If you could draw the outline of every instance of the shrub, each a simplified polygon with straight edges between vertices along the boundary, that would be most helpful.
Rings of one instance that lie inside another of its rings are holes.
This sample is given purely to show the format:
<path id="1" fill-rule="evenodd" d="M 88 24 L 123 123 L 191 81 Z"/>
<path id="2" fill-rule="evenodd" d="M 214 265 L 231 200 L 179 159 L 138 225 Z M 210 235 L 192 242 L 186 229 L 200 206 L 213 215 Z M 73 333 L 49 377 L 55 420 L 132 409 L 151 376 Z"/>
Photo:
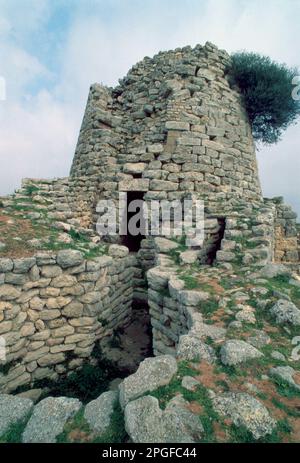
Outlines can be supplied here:
<path id="1" fill-rule="evenodd" d="M 300 114 L 300 102 L 292 98 L 292 92 L 294 88 L 292 81 L 295 76 L 299 74 L 298 70 L 289 68 L 284 64 L 280 64 L 273 61 L 268 57 L 254 53 L 240 52 L 232 55 L 232 67 L 228 70 L 230 81 L 238 86 L 243 96 L 245 105 L 252 128 L 253 136 L 255 140 L 268 144 L 275 143 L 279 140 L 282 133 Z"/>

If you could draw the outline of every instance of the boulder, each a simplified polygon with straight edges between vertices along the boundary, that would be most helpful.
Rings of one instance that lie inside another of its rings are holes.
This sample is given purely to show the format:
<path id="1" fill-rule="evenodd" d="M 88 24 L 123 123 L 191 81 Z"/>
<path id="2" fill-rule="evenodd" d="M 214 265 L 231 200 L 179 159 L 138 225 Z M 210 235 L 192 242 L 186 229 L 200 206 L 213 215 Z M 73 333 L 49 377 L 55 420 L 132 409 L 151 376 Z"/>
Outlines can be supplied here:
<path id="1" fill-rule="evenodd" d="M 168 253 L 173 250 L 177 248 L 178 248 L 179 244 L 174 241 L 165 238 L 159 237 L 155 237 L 154 240 L 157 251 L 161 253 Z"/>
<path id="2" fill-rule="evenodd" d="M 159 388 L 157 387 L 168 385 L 177 371 L 177 363 L 174 357 L 167 355 L 150 358 L 146 358 L 141 364 L 136 372 L 123 380 L 119 387 L 121 405 L 124 409 L 127 403 L 139 397 L 145 393 Z"/>
<path id="3" fill-rule="evenodd" d="M 28 257 L 30 258 L 25 258 L 15 259 L 14 262 L 14 272 L 17 273 L 26 273 L 36 264 L 36 260 L 33 256 L 32 258 Z"/>
<path id="4" fill-rule="evenodd" d="M 76 414 L 80 409 L 82 405 L 80 401 L 77 399 L 62 397 L 48 397 L 37 404 L 34 409 L 33 413 L 23 433 L 22 438 L 23 443 L 55 443 L 58 435 L 62 433 L 66 422 Z"/>
<path id="5" fill-rule="evenodd" d="M 84 417 L 92 430 L 100 434 L 104 433 L 110 426 L 111 418 L 118 395 L 117 391 L 107 391 L 100 395 L 98 399 L 92 401 L 86 405 L 84 413 Z"/>
<path id="6" fill-rule="evenodd" d="M 221 348 L 220 352 L 221 356 L 221 360 L 223 364 L 228 365 L 235 365 L 252 359 L 259 358 L 264 355 L 258 350 L 250 344 L 244 341 L 240 340 L 227 340 Z"/>
<path id="7" fill-rule="evenodd" d="M 262 278 L 273 278 L 279 276 L 291 275 L 292 271 L 282 264 L 270 263 L 268 263 L 261 269 L 259 273 Z"/>
<path id="8" fill-rule="evenodd" d="M 276 421 L 271 417 L 266 407 L 257 400 L 257 399 L 246 393 L 240 393 L 228 392 L 217 396 L 212 399 L 214 409 L 220 414 L 227 418 L 231 419 L 236 426 L 243 426 L 252 434 L 255 439 L 259 439 L 268 434 L 271 434 L 276 425 Z"/>
<path id="9" fill-rule="evenodd" d="M 19 422 L 24 420 L 30 413 L 33 407 L 33 401 L 28 398 L 24 398 L 5 394 L 0 394 L 0 437 L 8 431 L 11 426 Z"/>
<path id="10" fill-rule="evenodd" d="M 186 408 L 188 404 L 181 396 L 173 398 L 167 405 L 164 411 L 160 409 L 158 400 L 151 396 L 145 396 L 129 403 L 125 409 L 125 428 L 134 443 L 192 443 L 199 442 L 203 434 L 204 430 L 199 417 Z"/>
<path id="11" fill-rule="evenodd" d="M 212 364 L 216 359 L 215 353 L 213 348 L 202 341 L 198 338 L 194 336 L 188 335 L 181 335 L 179 341 L 177 351 L 177 355 L 179 359 L 186 360 L 195 360 L 199 361 L 204 360 Z"/>
<path id="12" fill-rule="evenodd" d="M 63 268 L 63 269 L 76 266 L 81 264 L 84 261 L 83 256 L 81 252 L 76 250 L 62 250 L 58 252 L 57 257 L 57 264 Z"/>
<path id="13" fill-rule="evenodd" d="M 125 257 L 129 254 L 129 250 L 126 246 L 114 244 L 109 247 L 109 252 L 108 250 L 109 256 L 111 256 L 116 258 L 120 258 Z"/>
<path id="14" fill-rule="evenodd" d="M 5 258 L 0 258 L 0 273 L 6 273 L 12 271 L 13 267 L 13 261 L 11 259 Z"/>
<path id="15" fill-rule="evenodd" d="M 285 323 L 289 323 L 296 326 L 300 326 L 300 311 L 294 303 L 290 301 L 283 299 L 279 299 L 274 306 L 270 309 L 270 313 L 276 318 L 276 323 L 280 324 Z"/>

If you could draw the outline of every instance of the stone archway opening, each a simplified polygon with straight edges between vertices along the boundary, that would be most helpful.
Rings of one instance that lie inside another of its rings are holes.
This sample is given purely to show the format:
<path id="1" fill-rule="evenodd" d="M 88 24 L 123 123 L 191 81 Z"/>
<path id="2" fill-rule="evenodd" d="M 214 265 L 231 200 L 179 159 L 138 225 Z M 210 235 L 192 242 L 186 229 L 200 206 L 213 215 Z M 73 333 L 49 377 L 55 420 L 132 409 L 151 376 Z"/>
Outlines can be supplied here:
<path id="1" fill-rule="evenodd" d="M 126 230 L 126 234 L 122 236 L 121 243 L 127 247 L 130 252 L 138 252 L 141 246 L 141 242 L 145 237 L 145 232 L 146 226 L 145 221 L 143 217 L 143 205 L 144 191 L 127 191 L 126 208 L 126 213 L 123 219 L 123 229 Z"/>

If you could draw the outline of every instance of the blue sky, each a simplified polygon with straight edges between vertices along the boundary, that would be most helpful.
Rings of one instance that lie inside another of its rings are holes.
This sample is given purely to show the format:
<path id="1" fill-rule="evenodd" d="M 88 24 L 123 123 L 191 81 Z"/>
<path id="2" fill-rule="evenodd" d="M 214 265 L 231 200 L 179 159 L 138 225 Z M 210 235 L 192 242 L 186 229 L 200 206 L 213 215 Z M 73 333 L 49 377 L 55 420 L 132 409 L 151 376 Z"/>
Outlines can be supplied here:
<path id="1" fill-rule="evenodd" d="M 96 81 L 115 86 L 119 78 L 123 77 L 131 66 L 146 55 L 150 56 L 161 50 L 187 45 L 203 44 L 208 40 L 230 52 L 243 49 L 260 52 L 291 66 L 299 65 L 300 37 L 299 33 L 300 13 L 300 0 L 174 0 L 0 0 L 0 75 L 6 78 L 7 92 L 6 101 L 0 101 L 0 194 L 9 193 L 19 186 L 22 177 L 55 177 L 68 175 L 90 84 Z M 300 213 L 300 188 L 299 183 L 300 161 L 299 145 L 300 124 L 286 131 L 279 145 L 259 149 L 258 156 L 262 183 L 265 196 L 284 195 L 287 201 Z"/>

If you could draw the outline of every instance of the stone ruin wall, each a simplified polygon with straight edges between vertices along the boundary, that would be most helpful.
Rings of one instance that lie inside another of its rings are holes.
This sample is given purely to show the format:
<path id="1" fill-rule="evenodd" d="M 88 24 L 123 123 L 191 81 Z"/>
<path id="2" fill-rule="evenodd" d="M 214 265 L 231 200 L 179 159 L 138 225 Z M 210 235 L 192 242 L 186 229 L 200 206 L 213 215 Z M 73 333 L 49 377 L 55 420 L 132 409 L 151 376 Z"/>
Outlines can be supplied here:
<path id="1" fill-rule="evenodd" d="M 33 257 L 16 259 L 0 258 L 0 336 L 5 340 L 7 352 L 5 362 L 0 362 L 7 370 L 0 373 L 0 392 L 11 392 L 21 386 L 28 386 L 38 380 L 46 378 L 56 380 L 62 375 L 81 366 L 85 359 L 90 358 L 96 342 L 111 336 L 114 330 L 130 322 L 132 301 L 134 296 L 135 278 L 139 273 L 135 256 L 129 255 L 125 248 L 111 246 L 108 255 L 85 261 L 79 251 L 61 251 L 57 254 L 39 253 Z"/>
<path id="2" fill-rule="evenodd" d="M 229 56 L 210 44 L 193 49 L 189 47 L 159 54 L 152 59 L 148 58 L 134 66 L 116 89 L 108 89 L 96 84 L 91 87 L 70 176 L 64 179 L 33 181 L 37 188 L 36 194 L 44 199 L 50 218 L 79 226 L 84 230 L 93 228 L 97 219 L 95 211 L 98 199 L 118 199 L 118 191 L 143 191 L 145 199 L 182 199 L 192 195 L 205 200 L 206 225 L 204 246 L 199 250 L 199 263 L 207 264 L 210 253 L 216 251 L 216 262 L 263 265 L 270 261 L 284 262 L 299 271 L 300 232 L 295 213 L 278 198 L 262 200 L 251 130 L 238 92 L 230 87 L 225 72 Z M 10 366 L 8 374 L 0 374 L 0 392 L 11 392 L 19 386 L 32 384 L 37 379 L 54 378 L 78 367 L 90 356 L 96 342 L 112 334 L 113 330 L 127 323 L 130 319 L 133 298 L 147 299 L 149 304 L 155 354 L 176 353 L 179 338 L 192 328 L 196 292 L 183 290 L 169 267 L 163 276 L 157 266 L 163 267 L 167 261 L 153 237 L 142 241 L 139 253 L 127 255 L 123 248 L 111 247 L 111 255 L 65 267 L 61 265 L 58 255 L 44 256 L 40 254 L 28 259 L 0 259 L 0 335 L 6 339 L 9 350 L 7 362 Z M 220 220 L 224 220 L 225 230 L 219 251 L 214 247 L 220 238 Z M 32 184 L 32 179 L 24 179 L 23 190 Z M 147 270 L 148 290 L 144 278 Z M 162 294 L 167 288 L 169 295 Z"/>
<path id="3" fill-rule="evenodd" d="M 118 198 L 118 191 L 145 191 L 144 199 L 181 199 L 193 191 L 197 196 L 220 197 L 227 201 L 234 197 L 261 201 L 261 194 L 254 146 L 249 123 L 238 92 L 230 87 L 226 73 L 230 59 L 227 53 L 208 43 L 204 47 L 186 48 L 160 53 L 153 58 L 146 58 L 132 68 L 117 88 L 108 89 L 96 84 L 91 87 L 86 110 L 71 171 L 70 183 L 74 196 L 74 210 L 85 226 L 92 224 L 97 201 L 101 198 Z"/>

